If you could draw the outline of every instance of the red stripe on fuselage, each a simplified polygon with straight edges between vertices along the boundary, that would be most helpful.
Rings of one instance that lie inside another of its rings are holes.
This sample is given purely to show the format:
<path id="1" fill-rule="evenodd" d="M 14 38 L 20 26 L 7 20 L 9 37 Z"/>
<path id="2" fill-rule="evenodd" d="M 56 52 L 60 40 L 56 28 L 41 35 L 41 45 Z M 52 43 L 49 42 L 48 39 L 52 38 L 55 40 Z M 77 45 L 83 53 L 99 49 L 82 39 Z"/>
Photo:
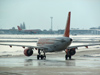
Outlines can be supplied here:
<path id="1" fill-rule="evenodd" d="M 46 39 L 40 39 L 37 44 L 42 44 L 40 45 L 49 44 L 53 44 L 56 43 L 52 40 L 54 40 L 54 38 L 52 39 L 48 39 L 44 38 Z"/>

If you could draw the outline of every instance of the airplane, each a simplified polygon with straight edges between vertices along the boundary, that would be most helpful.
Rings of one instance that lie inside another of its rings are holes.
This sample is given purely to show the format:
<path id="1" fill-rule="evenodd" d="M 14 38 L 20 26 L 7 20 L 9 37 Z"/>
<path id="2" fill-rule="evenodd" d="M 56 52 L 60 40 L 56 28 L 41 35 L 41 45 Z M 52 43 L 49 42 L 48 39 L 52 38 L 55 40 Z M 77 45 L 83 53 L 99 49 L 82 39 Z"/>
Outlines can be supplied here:
<path id="1" fill-rule="evenodd" d="M 76 54 L 76 49 L 79 47 L 84 47 L 88 48 L 88 46 L 100 45 L 100 44 L 92 44 L 84 45 L 70 46 L 73 40 L 73 39 L 69 37 L 70 35 L 69 36 L 70 32 L 70 26 L 71 12 L 69 12 L 68 15 L 68 17 L 65 29 L 64 33 L 62 37 L 55 37 L 49 38 L 51 37 L 45 38 L 40 38 L 37 43 L 37 46 L 22 45 L 8 44 L 0 44 L 1 45 L 7 45 L 11 47 L 13 46 L 17 46 L 24 47 L 22 48 L 29 47 L 24 50 L 24 55 L 29 57 L 30 56 L 34 53 L 33 52 L 34 48 L 36 50 L 38 50 L 37 60 L 42 59 L 40 60 L 46 59 L 46 53 L 48 52 L 52 52 L 65 51 L 66 55 L 65 53 L 65 57 L 66 61 L 69 57 L 70 60 L 72 56 Z"/>
<path id="2" fill-rule="evenodd" d="M 39 29 L 29 30 L 25 30 L 21 29 L 18 25 L 17 27 L 19 29 L 17 30 L 26 32 L 31 33 L 36 33 L 42 31 Z"/>

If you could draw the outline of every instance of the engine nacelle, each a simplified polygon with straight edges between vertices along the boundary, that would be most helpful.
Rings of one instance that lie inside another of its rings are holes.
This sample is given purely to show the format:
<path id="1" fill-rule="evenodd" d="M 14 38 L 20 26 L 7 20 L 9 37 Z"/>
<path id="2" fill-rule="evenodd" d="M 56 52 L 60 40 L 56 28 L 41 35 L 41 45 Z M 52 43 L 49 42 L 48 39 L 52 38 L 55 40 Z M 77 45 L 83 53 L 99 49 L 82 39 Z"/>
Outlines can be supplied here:
<path id="1" fill-rule="evenodd" d="M 26 56 L 30 56 L 34 53 L 33 52 L 32 48 L 28 48 L 24 50 L 24 55 Z"/>
<path id="2" fill-rule="evenodd" d="M 75 47 L 74 49 L 70 49 L 69 53 L 70 53 L 71 56 L 75 54 L 76 52 Z"/>

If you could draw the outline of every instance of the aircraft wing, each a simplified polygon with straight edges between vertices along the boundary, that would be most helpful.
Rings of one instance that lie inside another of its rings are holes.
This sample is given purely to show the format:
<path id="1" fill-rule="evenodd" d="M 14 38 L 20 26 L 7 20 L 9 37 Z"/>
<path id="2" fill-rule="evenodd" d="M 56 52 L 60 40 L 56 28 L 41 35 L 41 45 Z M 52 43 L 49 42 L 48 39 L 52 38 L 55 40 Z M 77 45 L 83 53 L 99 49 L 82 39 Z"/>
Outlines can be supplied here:
<path id="1" fill-rule="evenodd" d="M 42 49 L 40 50 L 44 49 L 48 49 L 46 47 L 36 46 L 23 45 L 11 44 L 0 44 L 1 45 L 6 45 L 12 47 L 12 46 L 16 46 L 26 48 L 24 47 L 33 48 Z"/>
<path id="2" fill-rule="evenodd" d="M 100 44 L 88 44 L 86 45 L 82 45 L 70 46 L 66 49 L 70 49 L 75 48 L 77 49 L 79 47 L 84 47 L 88 48 L 88 46 L 91 46 L 100 45 Z"/>
<path id="3" fill-rule="evenodd" d="M 30 42 L 36 42 L 38 41 L 33 41 L 29 40 L 23 41 L 11 40 L 0 40 L 0 42 L 27 42 L 25 43 Z"/>
<path id="4" fill-rule="evenodd" d="M 35 46 L 23 45 L 11 44 L 0 44 L 1 45 L 6 45 L 12 47 L 12 46 L 16 46 L 24 48 L 26 47 L 31 48 L 42 49 L 40 50 L 44 49 L 47 50 L 45 49 L 49 49 L 47 47 Z M 79 47 L 84 47 L 88 48 L 88 46 L 91 46 L 100 45 L 100 44 L 88 44 L 86 45 L 82 45 L 70 46 L 66 48 L 69 49 L 73 49 L 73 48 L 77 49 Z"/>
<path id="5" fill-rule="evenodd" d="M 39 38 L 17 38 L 5 37 L 0 37 L 0 42 L 37 42 Z M 13 40 L 12 41 L 12 39 L 13 39 Z"/>
<path id="6" fill-rule="evenodd" d="M 38 42 L 38 39 L 40 38 L 1 38 L 0 37 L 0 42 L 36 42 L 34 43 Z M 73 40 L 73 43 L 100 43 L 100 40 L 93 40 L 95 41 L 87 40 Z M 64 42 L 66 40 L 62 39 L 54 39 L 54 41 L 59 41 Z M 15 39 L 13 40 L 5 40 L 6 39 Z M 20 39 L 25 39 L 23 40 L 18 40 Z M 2 39 L 3 39 L 2 41 L 1 39 Z M 34 39 L 36 40 L 33 40 Z"/>
<path id="7" fill-rule="evenodd" d="M 37 37 L 31 38 L 32 37 L 28 38 L 21 38 L 15 37 L 17 38 L 7 37 L 0 37 L 0 39 L 39 39 L 41 37 Z"/>
<path id="8" fill-rule="evenodd" d="M 85 40 L 86 41 L 81 41 L 77 40 L 79 41 L 73 40 L 73 43 L 100 43 L 99 39 L 98 41 L 91 41 Z"/>

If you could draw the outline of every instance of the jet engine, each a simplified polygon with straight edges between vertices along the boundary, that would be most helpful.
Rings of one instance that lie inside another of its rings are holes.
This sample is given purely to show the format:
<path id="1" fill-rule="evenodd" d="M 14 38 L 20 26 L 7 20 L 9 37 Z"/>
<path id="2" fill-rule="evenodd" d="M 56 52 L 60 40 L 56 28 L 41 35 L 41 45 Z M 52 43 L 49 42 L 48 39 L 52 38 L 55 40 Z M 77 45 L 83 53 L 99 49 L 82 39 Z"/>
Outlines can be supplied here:
<path id="1" fill-rule="evenodd" d="M 24 50 L 24 55 L 26 56 L 30 56 L 34 53 L 33 52 L 32 48 L 28 48 Z"/>
<path id="2" fill-rule="evenodd" d="M 76 52 L 76 50 L 74 49 L 70 49 L 69 53 L 70 53 L 71 56 L 75 54 Z"/>

